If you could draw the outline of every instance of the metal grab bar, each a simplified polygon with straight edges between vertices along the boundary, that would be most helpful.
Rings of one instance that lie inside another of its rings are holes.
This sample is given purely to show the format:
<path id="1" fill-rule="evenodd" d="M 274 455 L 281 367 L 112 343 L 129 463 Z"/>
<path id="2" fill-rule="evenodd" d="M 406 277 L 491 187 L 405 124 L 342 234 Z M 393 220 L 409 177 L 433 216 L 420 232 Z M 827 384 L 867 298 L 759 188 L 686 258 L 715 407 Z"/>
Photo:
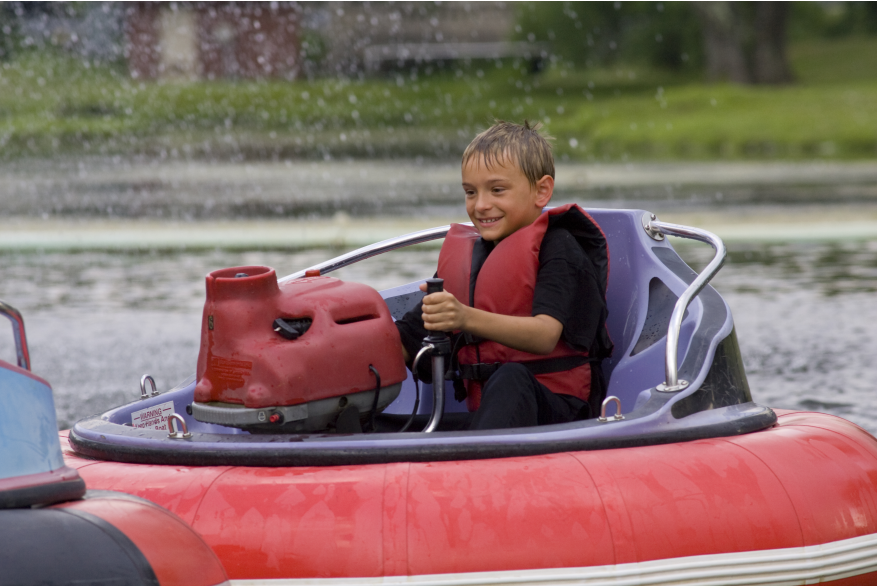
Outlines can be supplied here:
<path id="1" fill-rule="evenodd" d="M 357 249 L 316 265 L 289 275 L 278 280 L 278 284 L 304 277 L 307 271 L 319 270 L 321 274 L 326 274 L 366 259 L 397 249 L 444 238 L 450 229 L 450 224 L 439 227 L 428 229 L 389 239 Z M 472 226 L 471 222 L 462 224 Z"/>
<path id="2" fill-rule="evenodd" d="M 20 368 L 30 371 L 30 360 L 23 318 L 20 312 L 11 306 L 0 300 L 0 314 L 6 317 L 12 322 L 13 336 L 15 341 L 17 357 L 17 363 Z"/>
<path id="3" fill-rule="evenodd" d="M 664 235 L 686 238 L 710 244 L 715 249 L 715 255 L 711 261 L 689 286 L 678 299 L 671 316 L 668 329 L 665 363 L 666 382 L 656 387 L 660 391 L 671 392 L 680 391 L 688 386 L 689 382 L 678 379 L 678 348 L 681 325 L 685 311 L 693 299 L 710 281 L 721 268 L 727 255 L 727 250 L 722 240 L 716 235 L 706 230 L 658 221 L 654 215 L 646 214 L 643 218 L 643 228 L 654 240 L 663 240 Z"/>

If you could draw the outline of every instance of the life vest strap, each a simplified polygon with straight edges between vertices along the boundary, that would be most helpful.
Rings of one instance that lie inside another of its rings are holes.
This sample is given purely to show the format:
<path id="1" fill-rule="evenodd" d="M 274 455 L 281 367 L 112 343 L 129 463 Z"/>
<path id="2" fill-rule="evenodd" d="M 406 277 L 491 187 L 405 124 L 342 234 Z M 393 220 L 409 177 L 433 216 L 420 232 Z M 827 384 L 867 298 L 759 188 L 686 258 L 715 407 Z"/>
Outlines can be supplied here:
<path id="1" fill-rule="evenodd" d="M 534 375 L 539 375 L 570 370 L 585 364 L 599 361 L 600 358 L 575 355 L 569 356 L 523 361 L 517 362 L 523 365 Z M 487 381 L 500 367 L 507 363 L 497 362 L 491 363 L 459 364 L 461 379 L 475 381 Z"/>

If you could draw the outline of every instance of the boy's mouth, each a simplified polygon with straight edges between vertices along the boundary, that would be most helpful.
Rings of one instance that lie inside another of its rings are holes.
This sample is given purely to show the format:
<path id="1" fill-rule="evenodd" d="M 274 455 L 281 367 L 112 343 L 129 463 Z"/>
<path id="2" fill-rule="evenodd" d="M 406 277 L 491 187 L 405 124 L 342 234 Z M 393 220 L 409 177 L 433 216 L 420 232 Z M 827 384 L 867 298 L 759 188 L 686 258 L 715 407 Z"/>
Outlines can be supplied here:
<path id="1" fill-rule="evenodd" d="M 485 225 L 490 225 L 494 223 L 495 223 L 501 219 L 501 217 L 497 217 L 493 218 L 481 218 L 477 219 L 480 224 Z"/>

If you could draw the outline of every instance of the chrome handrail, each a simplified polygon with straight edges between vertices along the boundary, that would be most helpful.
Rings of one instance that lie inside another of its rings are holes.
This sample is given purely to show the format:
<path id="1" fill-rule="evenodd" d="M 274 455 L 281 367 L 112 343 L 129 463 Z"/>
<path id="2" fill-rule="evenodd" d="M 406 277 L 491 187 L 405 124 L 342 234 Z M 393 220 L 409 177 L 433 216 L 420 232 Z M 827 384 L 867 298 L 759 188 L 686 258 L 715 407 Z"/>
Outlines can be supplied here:
<path id="1" fill-rule="evenodd" d="M 355 250 L 289 275 L 278 280 L 278 284 L 304 277 L 307 271 L 319 270 L 323 275 L 361 261 L 396 249 L 444 238 L 450 229 L 450 224 L 439 227 L 428 229 L 392 238 L 370 245 Z M 472 226 L 472 223 L 462 223 L 467 226 Z"/>
<path id="2" fill-rule="evenodd" d="M 706 230 L 663 222 L 656 219 L 654 215 L 647 215 L 643 220 L 643 227 L 649 235 L 657 240 L 662 240 L 664 235 L 692 239 L 709 244 L 715 249 L 715 255 L 711 261 L 682 294 L 675 305 L 669 322 L 665 361 L 665 382 L 657 387 L 658 391 L 675 392 L 686 388 L 690 382 L 678 379 L 678 346 L 682 320 L 686 310 L 693 299 L 710 281 L 721 268 L 727 255 L 727 250 L 722 240 L 716 235 Z"/>
<path id="3" fill-rule="evenodd" d="M 30 371 L 30 357 L 26 337 L 23 317 L 19 311 L 11 306 L 0 300 L 0 314 L 9 319 L 12 323 L 13 332 L 16 348 L 18 366 L 26 370 Z"/>

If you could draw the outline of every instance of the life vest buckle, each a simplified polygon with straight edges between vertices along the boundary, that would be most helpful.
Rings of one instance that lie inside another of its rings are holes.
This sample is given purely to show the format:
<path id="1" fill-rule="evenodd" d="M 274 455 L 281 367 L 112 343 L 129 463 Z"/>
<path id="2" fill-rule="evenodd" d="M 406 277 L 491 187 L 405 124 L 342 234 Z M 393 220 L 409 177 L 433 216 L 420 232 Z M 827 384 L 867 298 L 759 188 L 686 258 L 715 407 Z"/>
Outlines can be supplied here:
<path id="1" fill-rule="evenodd" d="M 495 363 L 486 363 L 464 364 L 459 364 L 461 377 L 465 380 L 476 381 L 486 381 L 505 363 L 497 362 Z"/>

